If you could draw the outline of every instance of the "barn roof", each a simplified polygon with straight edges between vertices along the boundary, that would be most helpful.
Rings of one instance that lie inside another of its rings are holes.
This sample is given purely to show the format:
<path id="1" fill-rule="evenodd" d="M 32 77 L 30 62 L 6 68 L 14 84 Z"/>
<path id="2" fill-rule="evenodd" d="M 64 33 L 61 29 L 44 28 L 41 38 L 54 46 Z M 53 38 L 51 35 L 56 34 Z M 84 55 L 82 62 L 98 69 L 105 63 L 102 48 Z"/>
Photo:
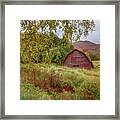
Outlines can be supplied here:
<path id="1" fill-rule="evenodd" d="M 84 52 L 81 51 L 77 49 L 75 49 L 73 50 L 67 54 L 63 62 L 64 63 L 68 56 L 74 52 L 74 51 L 78 51 L 78 52 L 83 54 L 91 64 L 93 68 L 93 63 L 91 61 Z"/>

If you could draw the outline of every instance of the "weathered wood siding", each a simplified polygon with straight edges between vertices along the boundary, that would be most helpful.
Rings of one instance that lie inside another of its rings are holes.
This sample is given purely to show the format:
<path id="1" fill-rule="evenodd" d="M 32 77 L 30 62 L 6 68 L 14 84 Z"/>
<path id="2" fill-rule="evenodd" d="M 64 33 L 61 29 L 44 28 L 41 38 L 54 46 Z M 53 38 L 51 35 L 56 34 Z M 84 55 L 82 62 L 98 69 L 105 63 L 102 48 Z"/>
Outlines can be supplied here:
<path id="1" fill-rule="evenodd" d="M 86 55 L 78 50 L 73 50 L 72 52 L 67 55 L 65 59 L 63 64 L 65 65 L 63 66 L 72 67 L 77 67 L 87 69 L 91 69 L 93 66 L 92 62 L 90 61 Z"/>

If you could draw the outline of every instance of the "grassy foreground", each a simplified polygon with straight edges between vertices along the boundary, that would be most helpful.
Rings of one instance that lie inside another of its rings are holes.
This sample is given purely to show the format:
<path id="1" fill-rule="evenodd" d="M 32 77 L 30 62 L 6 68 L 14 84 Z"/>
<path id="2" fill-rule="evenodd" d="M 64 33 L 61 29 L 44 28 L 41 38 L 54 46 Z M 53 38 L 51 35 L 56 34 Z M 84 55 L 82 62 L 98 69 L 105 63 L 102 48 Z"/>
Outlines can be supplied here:
<path id="1" fill-rule="evenodd" d="M 21 64 L 21 73 L 20 92 L 20 99 L 23 100 L 99 100 L 100 98 L 100 65 L 99 61 L 95 61 L 94 63 L 93 61 L 94 67 L 92 70 L 88 70 L 76 68 L 75 69 L 66 67 L 60 66 L 53 64 L 48 65 L 43 63 L 44 64 L 36 64 L 32 65 L 28 64 Z"/>

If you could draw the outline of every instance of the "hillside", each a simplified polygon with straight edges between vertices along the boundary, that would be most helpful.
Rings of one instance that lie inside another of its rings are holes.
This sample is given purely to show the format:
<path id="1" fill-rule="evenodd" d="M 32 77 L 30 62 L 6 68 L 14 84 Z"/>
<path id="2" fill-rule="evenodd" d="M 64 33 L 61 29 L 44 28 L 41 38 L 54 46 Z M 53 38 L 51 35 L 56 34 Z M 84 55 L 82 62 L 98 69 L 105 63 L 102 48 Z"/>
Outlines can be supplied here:
<path id="1" fill-rule="evenodd" d="M 99 61 L 94 61 L 93 64 L 94 64 L 94 68 L 91 70 L 80 69 L 78 68 L 74 69 L 54 64 L 49 64 L 49 65 L 44 63 L 42 64 L 33 64 L 35 65 L 27 64 L 21 64 L 20 84 L 20 99 L 23 100 L 99 100 L 100 98 L 100 81 L 99 76 L 100 78 L 100 73 L 99 68 L 100 70 L 100 65 Z"/>
<path id="2" fill-rule="evenodd" d="M 81 49 L 85 52 L 91 53 L 95 53 L 96 51 L 100 51 L 100 44 L 96 44 L 89 41 L 77 41 L 79 42 L 74 42 L 73 45 L 75 49 Z"/>

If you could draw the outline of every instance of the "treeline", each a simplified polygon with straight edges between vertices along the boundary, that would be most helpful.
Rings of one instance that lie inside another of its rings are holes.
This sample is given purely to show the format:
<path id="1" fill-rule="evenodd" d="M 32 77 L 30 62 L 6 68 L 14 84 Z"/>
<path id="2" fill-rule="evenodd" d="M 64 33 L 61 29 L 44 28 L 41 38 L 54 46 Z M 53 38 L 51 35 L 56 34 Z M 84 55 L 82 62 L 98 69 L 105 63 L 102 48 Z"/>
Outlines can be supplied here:
<path id="1" fill-rule="evenodd" d="M 100 61 L 100 51 L 96 51 L 95 53 L 89 53 L 90 59 L 93 61 Z"/>
<path id="2" fill-rule="evenodd" d="M 21 26 L 20 37 L 20 59 L 21 63 L 38 63 L 42 62 L 49 63 L 53 62 L 59 64 L 61 64 L 63 60 L 67 53 L 71 51 L 73 49 L 72 42 L 74 40 L 80 40 L 80 38 L 82 35 L 87 36 L 89 33 L 90 32 L 94 30 L 95 24 L 93 20 L 21 20 L 20 22 Z"/>

